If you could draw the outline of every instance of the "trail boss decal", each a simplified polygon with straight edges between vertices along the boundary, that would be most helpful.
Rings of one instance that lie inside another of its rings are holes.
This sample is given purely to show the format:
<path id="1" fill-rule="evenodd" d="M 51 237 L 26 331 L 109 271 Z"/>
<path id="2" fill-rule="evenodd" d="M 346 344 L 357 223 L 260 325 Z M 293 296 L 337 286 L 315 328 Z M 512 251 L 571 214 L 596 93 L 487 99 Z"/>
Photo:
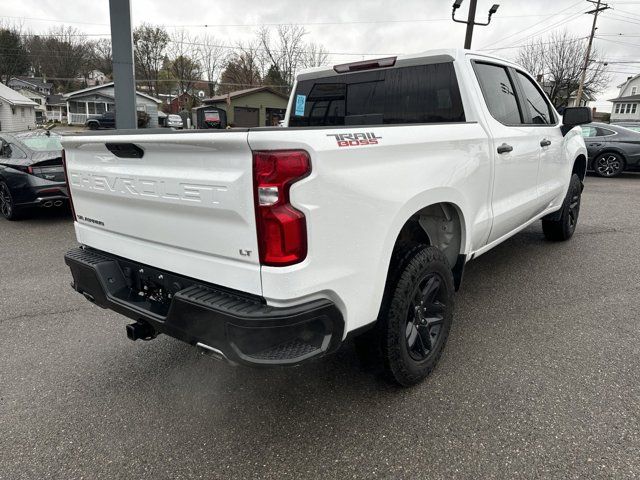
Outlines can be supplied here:
<path id="1" fill-rule="evenodd" d="M 357 133 L 331 134 L 327 134 L 327 136 L 335 138 L 339 147 L 352 147 L 370 145 L 377 145 L 382 138 L 382 137 L 377 136 L 372 132 L 359 132 Z"/>

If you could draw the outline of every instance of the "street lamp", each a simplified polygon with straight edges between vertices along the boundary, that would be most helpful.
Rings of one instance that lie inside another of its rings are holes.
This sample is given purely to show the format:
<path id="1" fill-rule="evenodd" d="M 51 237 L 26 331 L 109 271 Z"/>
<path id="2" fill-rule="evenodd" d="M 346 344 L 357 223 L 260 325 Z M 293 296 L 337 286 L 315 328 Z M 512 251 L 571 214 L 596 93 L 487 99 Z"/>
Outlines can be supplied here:
<path id="1" fill-rule="evenodd" d="M 464 48 L 467 49 L 471 48 L 471 43 L 473 32 L 473 28 L 475 25 L 486 26 L 491 22 L 492 15 L 496 13 L 499 7 L 499 4 L 494 4 L 490 9 L 488 13 L 488 18 L 486 23 L 475 22 L 475 17 L 477 5 L 477 0 L 471 0 L 467 21 L 455 19 L 455 12 L 461 7 L 463 0 L 455 0 L 452 6 L 452 18 L 454 22 L 467 24 Z"/>

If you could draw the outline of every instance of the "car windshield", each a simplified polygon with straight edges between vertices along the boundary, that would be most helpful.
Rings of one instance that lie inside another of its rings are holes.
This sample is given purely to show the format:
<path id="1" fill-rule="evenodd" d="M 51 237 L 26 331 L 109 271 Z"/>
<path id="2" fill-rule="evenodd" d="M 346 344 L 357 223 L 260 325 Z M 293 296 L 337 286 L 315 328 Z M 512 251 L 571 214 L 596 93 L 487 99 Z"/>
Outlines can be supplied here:
<path id="1" fill-rule="evenodd" d="M 62 150 L 62 146 L 60 142 L 60 135 L 48 135 L 44 133 L 39 133 L 37 134 L 33 134 L 17 135 L 16 137 L 27 146 L 31 150 L 40 152 Z"/>

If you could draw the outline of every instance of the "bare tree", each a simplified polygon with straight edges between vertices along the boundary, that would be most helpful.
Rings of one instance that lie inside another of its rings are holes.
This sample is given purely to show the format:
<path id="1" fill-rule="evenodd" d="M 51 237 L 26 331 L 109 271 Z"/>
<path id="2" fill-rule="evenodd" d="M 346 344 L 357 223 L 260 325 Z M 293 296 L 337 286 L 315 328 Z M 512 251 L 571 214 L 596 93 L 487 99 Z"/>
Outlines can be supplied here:
<path id="1" fill-rule="evenodd" d="M 327 65 L 328 59 L 328 54 L 322 45 L 314 43 L 308 43 L 305 48 L 305 50 L 303 53 L 300 66 L 303 68 L 310 68 L 323 66 Z"/>
<path id="2" fill-rule="evenodd" d="M 27 73 L 29 66 L 29 56 L 21 35 L 22 29 L 21 25 L 17 24 L 6 24 L 0 21 L 0 81 L 7 83 L 11 77 Z"/>
<path id="3" fill-rule="evenodd" d="M 303 59 L 305 52 L 305 46 L 304 38 L 307 33 L 304 27 L 296 25 L 279 25 L 276 30 L 275 40 L 271 38 L 269 27 L 262 27 L 258 32 L 258 36 L 261 45 L 271 64 L 276 67 L 283 79 L 288 85 L 292 85 L 296 71 L 303 65 Z"/>
<path id="4" fill-rule="evenodd" d="M 218 79 L 222 69 L 226 63 L 228 55 L 227 51 L 215 37 L 209 35 L 205 35 L 199 38 L 197 48 L 199 61 L 202 68 L 202 72 L 207 80 L 209 96 L 214 96 Z"/>
<path id="5" fill-rule="evenodd" d="M 169 35 L 164 28 L 152 26 L 144 23 L 134 30 L 133 35 L 136 77 L 143 80 L 151 94 L 156 93 L 159 71 L 162 65 L 169 39 Z"/>
<path id="6" fill-rule="evenodd" d="M 269 62 L 258 40 L 237 45 L 234 52 L 229 56 L 224 69 L 220 77 L 220 81 L 217 90 L 217 94 L 222 94 L 237 90 L 254 87 L 262 85 L 268 68 Z"/>
<path id="7" fill-rule="evenodd" d="M 200 78 L 202 74 L 202 68 L 200 62 L 198 61 L 199 55 L 197 43 L 185 29 L 179 29 L 171 36 L 171 40 L 168 49 L 170 62 L 169 67 L 172 75 L 177 83 L 180 94 L 190 91 L 194 85 Z"/>
<path id="8" fill-rule="evenodd" d="M 566 107 L 572 95 L 577 91 L 586 53 L 586 43 L 583 38 L 574 36 L 565 31 L 560 33 L 554 33 L 548 37 L 522 47 L 519 52 L 517 62 L 531 72 L 542 85 L 555 107 Z M 584 86 L 585 93 L 592 95 L 599 93 L 609 84 L 610 78 L 606 71 L 606 67 L 598 51 L 594 48 L 591 55 Z"/>
<path id="9" fill-rule="evenodd" d="M 86 83 L 86 78 L 92 67 L 92 46 L 84 35 L 77 28 L 66 26 L 59 26 L 51 29 L 48 34 L 42 36 L 34 35 L 27 38 L 25 44 L 33 71 L 38 76 L 44 76 L 52 80 L 55 85 L 64 89 L 69 89 L 80 84 Z"/>
<path id="10" fill-rule="evenodd" d="M 112 48 L 110 39 L 103 38 L 92 43 L 92 67 L 108 76 L 112 76 L 113 70 Z"/>

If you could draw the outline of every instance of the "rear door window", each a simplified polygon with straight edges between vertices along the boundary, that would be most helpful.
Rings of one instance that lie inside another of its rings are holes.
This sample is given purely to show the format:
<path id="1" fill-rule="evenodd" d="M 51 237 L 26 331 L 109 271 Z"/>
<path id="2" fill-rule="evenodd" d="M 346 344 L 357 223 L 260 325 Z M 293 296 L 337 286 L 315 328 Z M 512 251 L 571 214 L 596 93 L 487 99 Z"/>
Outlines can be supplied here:
<path id="1" fill-rule="evenodd" d="M 517 125 L 522 123 L 521 113 L 519 109 L 514 86 L 507 72 L 506 68 L 498 65 L 474 62 L 474 68 L 483 93 L 486 104 L 492 116 L 501 123 L 507 125 Z"/>
<path id="2" fill-rule="evenodd" d="M 304 101 L 304 110 L 296 108 L 291 114 L 289 123 L 290 127 L 311 126 L 403 124 L 445 122 L 465 122 L 465 116 L 454 68 L 452 63 L 423 65 L 345 74 L 323 78 L 298 81 L 295 96 L 296 103 Z"/>

